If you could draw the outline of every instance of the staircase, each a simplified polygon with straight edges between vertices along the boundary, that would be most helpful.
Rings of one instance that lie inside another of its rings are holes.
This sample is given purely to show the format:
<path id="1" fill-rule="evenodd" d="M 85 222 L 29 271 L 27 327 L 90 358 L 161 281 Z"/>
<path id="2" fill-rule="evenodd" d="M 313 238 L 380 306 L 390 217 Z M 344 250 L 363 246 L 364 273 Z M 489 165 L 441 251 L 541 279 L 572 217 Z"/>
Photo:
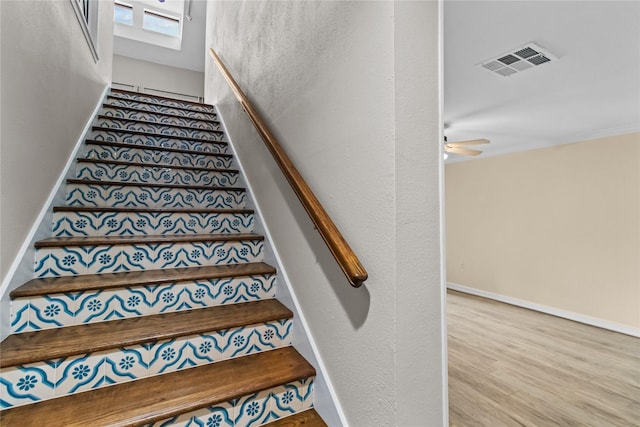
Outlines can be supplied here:
<path id="1" fill-rule="evenodd" d="M 247 197 L 213 106 L 111 89 L 84 145 L 83 155 L 77 161 L 75 178 L 67 181 L 66 206 L 55 207 L 52 237 L 36 243 L 35 278 L 11 292 L 11 335 L 0 344 L 0 426 L 139 426 L 327 426 L 313 409 L 314 368 L 291 346 L 292 312 L 275 299 L 275 268 L 263 262 L 264 237 L 254 233 L 254 211 L 245 208 Z"/>

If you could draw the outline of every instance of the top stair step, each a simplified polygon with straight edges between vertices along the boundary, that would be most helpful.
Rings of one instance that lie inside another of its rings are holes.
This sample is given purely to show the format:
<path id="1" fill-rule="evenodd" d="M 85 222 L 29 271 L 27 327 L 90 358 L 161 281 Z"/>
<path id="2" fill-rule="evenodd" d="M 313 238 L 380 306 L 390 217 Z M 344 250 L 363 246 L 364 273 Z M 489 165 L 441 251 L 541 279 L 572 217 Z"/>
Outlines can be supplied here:
<path id="1" fill-rule="evenodd" d="M 215 109 L 213 105 L 181 100 L 143 93 L 135 92 L 111 88 L 111 95 L 121 99 L 128 99 L 140 102 L 143 102 L 151 104 L 175 107 L 196 111 L 201 111 L 215 113 Z"/>

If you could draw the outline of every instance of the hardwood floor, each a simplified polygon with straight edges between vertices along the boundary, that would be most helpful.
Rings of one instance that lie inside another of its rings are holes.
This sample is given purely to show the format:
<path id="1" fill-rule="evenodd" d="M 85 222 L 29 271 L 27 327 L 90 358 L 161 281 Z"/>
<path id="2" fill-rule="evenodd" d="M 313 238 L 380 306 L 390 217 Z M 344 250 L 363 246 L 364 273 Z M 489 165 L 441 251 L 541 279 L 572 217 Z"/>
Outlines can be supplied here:
<path id="1" fill-rule="evenodd" d="M 498 302 L 453 291 L 448 291 L 449 405 L 451 426 L 461 427 L 484 426 L 490 427 L 511 426 L 562 426 L 625 427 L 640 426 L 640 339 Z"/>

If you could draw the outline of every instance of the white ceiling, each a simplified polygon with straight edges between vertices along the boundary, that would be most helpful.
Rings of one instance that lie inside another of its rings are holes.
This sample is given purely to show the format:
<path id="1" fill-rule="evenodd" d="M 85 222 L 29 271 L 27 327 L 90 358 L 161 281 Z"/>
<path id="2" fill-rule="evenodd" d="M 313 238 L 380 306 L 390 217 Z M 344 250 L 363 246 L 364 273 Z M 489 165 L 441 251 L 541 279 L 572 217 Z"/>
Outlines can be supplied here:
<path id="1" fill-rule="evenodd" d="M 484 137 L 492 141 L 490 145 L 477 147 L 485 152 L 478 158 L 572 142 L 640 130 L 640 1 L 462 1 L 446 0 L 444 6 L 444 106 L 445 134 L 450 142 Z M 503 77 L 476 65 L 533 41 L 557 56 L 557 60 L 508 77 Z M 473 158 L 452 155 L 447 162 Z"/>
<path id="2" fill-rule="evenodd" d="M 543 147 L 640 130 L 640 1 L 472 1 L 444 0 L 444 106 L 445 134 L 450 142 L 484 137 L 492 141 L 490 145 L 478 147 L 484 151 L 478 158 Z M 115 37 L 114 53 L 164 64 L 204 72 L 206 1 L 192 0 L 192 21 L 185 21 L 182 52 Z M 533 41 L 557 56 L 557 60 L 509 77 L 502 77 L 477 65 L 482 62 L 508 52 Z M 452 155 L 447 163 L 474 158 Z"/>
<path id="3" fill-rule="evenodd" d="M 205 43 L 206 11 L 206 0 L 191 0 L 191 11 L 192 21 L 184 19 L 181 50 L 175 50 L 116 36 L 114 38 L 114 54 L 120 55 L 190 70 L 204 72 L 204 63 L 206 56 Z M 165 0 L 163 4 L 158 1 L 158 6 L 171 7 L 172 0 Z"/>

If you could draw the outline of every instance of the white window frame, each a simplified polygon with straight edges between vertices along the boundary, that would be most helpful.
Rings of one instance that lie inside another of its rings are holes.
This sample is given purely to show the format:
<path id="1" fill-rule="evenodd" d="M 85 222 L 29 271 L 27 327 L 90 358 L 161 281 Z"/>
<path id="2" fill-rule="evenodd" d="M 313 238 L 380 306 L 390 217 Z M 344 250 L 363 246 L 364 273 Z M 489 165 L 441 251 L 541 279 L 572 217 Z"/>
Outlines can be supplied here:
<path id="1" fill-rule="evenodd" d="M 114 0 L 114 23 L 121 25 L 125 25 L 132 26 L 134 25 L 134 21 L 133 16 L 134 15 L 133 10 L 133 5 L 120 1 L 116 0 L 115 2 Z M 128 24 L 120 22 L 115 21 L 115 8 L 118 8 L 116 7 L 121 7 L 127 9 L 131 12 L 132 23 Z"/>
<path id="2" fill-rule="evenodd" d="M 99 60 L 97 49 L 97 34 L 99 2 L 96 0 L 69 0 L 72 6 L 77 18 L 92 55 L 95 62 Z"/>
<path id="3" fill-rule="evenodd" d="M 182 18 L 174 16 L 154 10 L 145 8 L 143 10 L 143 21 L 142 26 L 143 30 L 165 35 L 165 36 L 177 38 L 181 38 L 182 30 Z M 145 27 L 144 23 L 144 19 L 147 15 L 154 16 L 158 18 L 168 20 L 176 23 L 178 27 L 178 35 L 173 35 L 158 31 Z"/>

